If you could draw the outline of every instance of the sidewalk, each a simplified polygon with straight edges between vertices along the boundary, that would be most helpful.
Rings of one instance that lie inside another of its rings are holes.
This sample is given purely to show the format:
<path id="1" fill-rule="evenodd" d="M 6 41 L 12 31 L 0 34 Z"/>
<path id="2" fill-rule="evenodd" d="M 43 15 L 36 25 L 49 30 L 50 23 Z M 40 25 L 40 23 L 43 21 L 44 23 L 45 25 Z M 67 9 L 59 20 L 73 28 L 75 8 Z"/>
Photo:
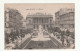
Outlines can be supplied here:
<path id="1" fill-rule="evenodd" d="M 56 39 L 58 38 L 52 34 L 54 33 L 51 33 L 51 34 L 44 30 L 46 32 L 53 38 L 57 40 L 58 42 L 62 44 L 62 43 L 60 39 Z"/>
<path id="2" fill-rule="evenodd" d="M 21 37 L 18 41 L 18 46 L 22 45 L 20 44 L 22 43 L 28 38 L 32 35 L 29 34 L 25 35 L 24 39 L 23 37 L 21 42 Z"/>
<path id="3" fill-rule="evenodd" d="M 54 38 L 60 43 L 62 43 L 60 39 L 59 39 L 55 36 L 53 34 L 49 35 Z"/>

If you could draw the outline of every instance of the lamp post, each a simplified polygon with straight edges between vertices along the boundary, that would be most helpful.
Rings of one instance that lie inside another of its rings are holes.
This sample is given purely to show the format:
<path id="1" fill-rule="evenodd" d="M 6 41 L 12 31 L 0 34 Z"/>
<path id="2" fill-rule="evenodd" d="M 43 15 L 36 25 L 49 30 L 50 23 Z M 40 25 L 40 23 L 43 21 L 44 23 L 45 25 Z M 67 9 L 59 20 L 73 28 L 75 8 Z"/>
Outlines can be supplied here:
<path id="1" fill-rule="evenodd" d="M 20 31 L 21 43 L 21 49 L 22 47 L 22 28 Z"/>

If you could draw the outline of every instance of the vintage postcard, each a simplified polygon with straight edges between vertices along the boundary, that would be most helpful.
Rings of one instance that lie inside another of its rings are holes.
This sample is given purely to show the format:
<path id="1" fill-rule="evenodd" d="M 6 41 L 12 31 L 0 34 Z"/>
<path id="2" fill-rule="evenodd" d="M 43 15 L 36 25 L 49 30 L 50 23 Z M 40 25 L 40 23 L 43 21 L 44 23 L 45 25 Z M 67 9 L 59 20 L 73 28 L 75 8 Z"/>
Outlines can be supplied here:
<path id="1" fill-rule="evenodd" d="M 5 35 L 4 44 L 5 44 L 4 48 L 8 50 L 11 49 L 75 49 L 75 22 L 73 21 L 75 21 L 74 17 L 75 19 L 75 4 L 73 3 L 23 3 L 25 4 L 21 3 L 23 4 L 19 3 L 12 3 L 14 4 L 9 3 L 5 3 L 4 6 L 4 30 L 5 34 L 3 35 Z"/>

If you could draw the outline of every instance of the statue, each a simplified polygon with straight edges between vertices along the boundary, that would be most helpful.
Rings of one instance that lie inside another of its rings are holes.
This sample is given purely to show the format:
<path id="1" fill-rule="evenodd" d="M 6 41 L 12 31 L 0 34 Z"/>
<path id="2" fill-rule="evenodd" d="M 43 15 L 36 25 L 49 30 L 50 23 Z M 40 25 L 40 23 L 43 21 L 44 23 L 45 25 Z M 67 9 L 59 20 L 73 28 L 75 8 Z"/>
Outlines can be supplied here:
<path id="1" fill-rule="evenodd" d="M 51 40 L 49 37 L 49 35 L 44 35 L 43 33 L 44 31 L 42 30 L 44 30 L 42 26 L 40 25 L 39 24 L 39 29 L 37 37 L 36 35 L 35 38 L 32 38 L 33 41 L 44 41 Z"/>
<path id="2" fill-rule="evenodd" d="M 41 25 L 39 25 L 39 28 L 38 37 L 43 37 L 43 29 Z"/>

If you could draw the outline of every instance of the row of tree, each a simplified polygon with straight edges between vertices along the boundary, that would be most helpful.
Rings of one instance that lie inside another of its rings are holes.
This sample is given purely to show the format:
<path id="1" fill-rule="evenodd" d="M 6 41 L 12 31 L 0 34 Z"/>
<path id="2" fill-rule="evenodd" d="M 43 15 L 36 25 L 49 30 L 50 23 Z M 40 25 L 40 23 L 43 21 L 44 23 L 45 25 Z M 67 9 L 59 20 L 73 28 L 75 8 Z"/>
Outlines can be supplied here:
<path id="1" fill-rule="evenodd" d="M 5 28 L 10 30 L 8 31 L 11 33 L 8 33 L 6 29 L 5 31 L 5 42 L 8 43 L 9 43 L 10 38 L 13 42 L 15 38 L 16 40 L 19 35 L 20 28 L 22 28 L 22 21 L 23 17 L 19 11 L 15 9 L 7 8 L 5 11 L 5 24 L 6 22 L 5 27 Z M 9 26 L 6 26 L 7 25 Z"/>
<path id="2" fill-rule="evenodd" d="M 68 36 L 72 35 L 71 36 L 74 40 L 74 32 L 70 32 L 69 30 L 63 31 L 58 27 L 48 27 L 48 32 L 55 34 L 55 32 L 58 32 L 63 38 L 64 35 Z"/>
<path id="3" fill-rule="evenodd" d="M 75 35 L 74 37 L 74 32 L 70 32 L 69 30 L 64 31 L 60 31 L 62 30 L 58 27 L 53 27 L 55 28 L 51 27 L 48 27 L 48 31 L 51 33 L 52 33 L 57 36 L 57 33 L 56 35 L 55 32 L 59 33 L 58 34 L 58 37 L 62 37 L 60 38 L 59 38 L 62 42 L 63 46 L 64 44 L 64 39 L 66 39 L 67 45 L 68 46 L 70 46 L 70 40 L 68 38 L 70 37 L 74 40 L 72 40 L 74 44 Z M 65 37 L 66 35 L 67 39 Z"/>
<path id="4" fill-rule="evenodd" d="M 12 42 L 18 38 L 21 38 L 19 37 L 24 38 L 26 34 L 28 34 L 32 33 L 32 30 L 30 29 L 25 29 L 27 30 L 21 29 L 20 32 L 17 30 L 13 32 L 9 32 L 11 33 L 9 34 L 6 33 L 5 36 L 5 41 L 7 44 L 10 43 L 10 39 Z"/>

